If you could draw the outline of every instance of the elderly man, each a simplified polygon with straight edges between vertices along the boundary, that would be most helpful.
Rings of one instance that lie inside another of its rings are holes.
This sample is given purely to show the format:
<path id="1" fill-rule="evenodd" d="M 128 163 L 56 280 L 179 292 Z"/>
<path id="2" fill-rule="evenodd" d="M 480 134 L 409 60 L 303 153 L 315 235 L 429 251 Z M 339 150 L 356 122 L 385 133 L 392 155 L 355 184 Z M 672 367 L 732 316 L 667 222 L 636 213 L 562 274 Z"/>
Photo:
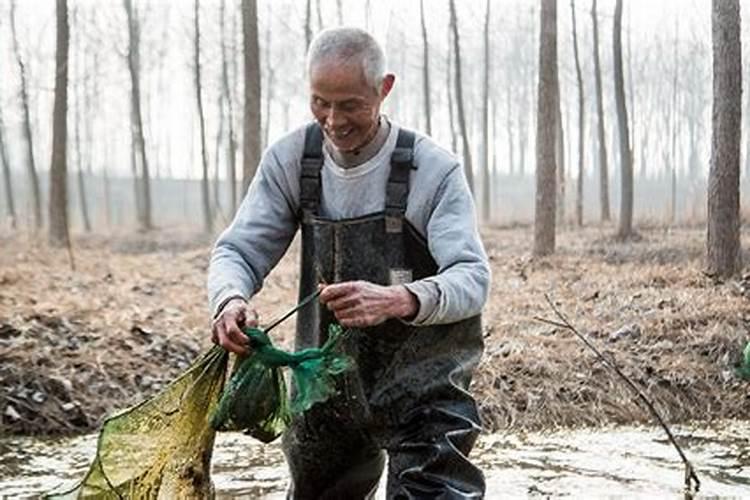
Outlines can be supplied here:
<path id="1" fill-rule="evenodd" d="M 297 321 L 296 349 L 322 345 L 330 323 L 335 321 L 353 330 L 341 347 L 355 360 L 355 367 L 340 377 L 337 395 L 295 419 L 282 439 L 291 474 L 290 498 L 367 498 L 375 492 L 388 455 L 387 498 L 482 498 L 485 487 L 482 473 L 467 458 L 481 428 L 476 403 L 466 389 L 483 350 L 480 315 L 488 293 L 490 270 L 476 227 L 473 202 L 459 161 L 427 137 L 405 129 L 380 114 L 381 105 L 394 86 L 395 76 L 385 72 L 385 58 L 379 45 L 367 32 L 349 27 L 322 31 L 310 45 L 308 59 L 310 106 L 315 121 L 285 136 L 269 147 L 234 221 L 216 242 L 209 269 L 208 291 L 215 318 L 212 330 L 215 342 L 235 353 L 246 353 L 249 347 L 240 327 L 257 323 L 257 314 L 248 301 L 261 288 L 263 280 L 285 252 L 299 227 L 301 232 L 300 298 L 321 289 L 320 300 L 300 310 Z"/>

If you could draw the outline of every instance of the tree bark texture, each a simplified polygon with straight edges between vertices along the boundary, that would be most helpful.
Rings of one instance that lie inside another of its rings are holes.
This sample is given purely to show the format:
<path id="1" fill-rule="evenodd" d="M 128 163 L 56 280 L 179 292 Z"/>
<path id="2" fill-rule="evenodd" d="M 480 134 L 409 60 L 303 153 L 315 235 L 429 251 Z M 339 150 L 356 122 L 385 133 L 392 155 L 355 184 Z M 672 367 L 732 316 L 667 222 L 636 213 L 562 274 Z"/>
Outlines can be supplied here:
<path id="1" fill-rule="evenodd" d="M 132 6 L 132 0 L 123 0 L 128 22 L 129 44 L 127 61 L 131 83 L 131 98 L 133 126 L 132 134 L 133 138 L 133 144 L 136 154 L 136 160 L 140 160 L 141 167 L 139 188 L 141 208 L 139 220 L 139 229 L 146 231 L 153 229 L 151 202 L 149 165 L 146 152 L 141 105 L 139 54 L 140 40 L 140 30 L 138 20 Z"/>
<path id="2" fill-rule="evenodd" d="M 556 219 L 558 224 L 562 225 L 565 217 L 566 189 L 565 147 L 565 140 L 561 106 L 561 101 L 558 94 L 556 117 L 556 133 L 555 142 L 557 190 L 556 203 Z"/>
<path id="3" fill-rule="evenodd" d="M 57 27 L 56 42 L 55 94 L 53 109 L 53 131 L 50 173 L 49 230 L 49 243 L 54 246 L 67 246 L 69 242 L 67 199 L 67 172 L 66 151 L 67 129 L 67 95 L 68 73 L 69 33 L 67 0 L 56 0 L 56 23 Z"/>
<path id="4" fill-rule="evenodd" d="M 471 145 L 469 140 L 463 101 L 462 88 L 462 79 L 460 49 L 460 44 L 456 11 L 455 6 L 455 0 L 449 0 L 450 12 L 450 21 L 453 33 L 453 42 L 455 58 L 455 73 L 454 77 L 458 119 L 462 138 L 464 167 L 466 178 L 472 194 L 475 192 L 471 153 Z"/>
<path id="5" fill-rule="evenodd" d="M 575 217 L 576 225 L 580 227 L 583 225 L 583 213 L 584 195 L 583 191 L 584 169 L 584 126 L 585 122 L 584 109 L 584 89 L 578 51 L 577 33 L 574 0 L 570 0 L 571 9 L 574 57 L 578 90 L 578 167 L 576 189 L 576 202 Z"/>
<path id="6" fill-rule="evenodd" d="M 12 0 L 10 11 L 10 24 L 14 50 L 19 69 L 20 83 L 20 91 L 23 119 L 22 133 L 26 148 L 26 161 L 32 197 L 34 220 L 34 226 L 37 231 L 42 229 L 43 224 L 40 188 L 34 155 L 33 138 L 31 127 L 30 110 L 26 69 L 19 46 L 15 20 L 15 9 L 16 1 Z"/>
<path id="7" fill-rule="evenodd" d="M 482 178 L 482 213 L 484 221 L 489 221 L 491 214 L 491 183 L 489 164 L 489 145 L 490 141 L 489 132 L 489 95 L 490 59 L 490 36 L 489 32 L 490 18 L 490 0 L 486 0 L 486 5 L 484 29 L 484 60 L 483 83 L 482 128 L 482 152 L 481 157 L 483 177 Z"/>
<path id="8" fill-rule="evenodd" d="M 2 111 L 2 107 L 0 104 L 0 164 L 2 164 L 4 188 L 8 218 L 12 229 L 17 229 L 17 218 L 15 208 L 9 159 L 5 139 L 5 130 Z"/>
<path id="9" fill-rule="evenodd" d="M 741 264 L 740 243 L 739 190 L 742 74 L 739 0 L 712 0 L 712 9 L 713 95 L 711 156 L 707 198 L 708 219 L 707 224 L 707 271 L 712 275 L 728 277 L 740 270 Z"/>
<path id="10" fill-rule="evenodd" d="M 594 57 L 594 65 L 597 113 L 597 123 L 599 163 L 600 197 L 600 216 L 602 221 L 608 221 L 611 219 L 609 194 L 609 183 L 605 131 L 600 63 L 599 54 L 598 29 L 597 6 L 597 0 L 593 0 L 591 13 L 593 25 Z"/>
<path id="11" fill-rule="evenodd" d="M 448 35 L 448 44 L 446 54 L 446 70 L 445 74 L 446 78 L 446 91 L 448 103 L 449 122 L 449 126 L 451 138 L 451 150 L 457 154 L 458 139 L 455 124 L 452 79 L 451 81 L 453 63 L 452 50 L 452 28 L 449 24 Z"/>
<path id="12" fill-rule="evenodd" d="M 77 169 L 77 183 L 79 199 L 79 207 L 81 215 L 81 219 L 86 233 L 91 232 L 91 223 L 89 214 L 85 183 L 84 168 L 85 163 L 83 149 L 81 142 L 84 107 L 84 103 L 86 99 L 84 82 L 86 73 L 85 62 L 85 53 L 83 49 L 81 37 L 75 38 L 78 43 L 73 46 L 78 45 L 76 52 L 76 78 L 73 80 L 77 83 L 74 88 L 75 96 L 75 144 Z M 80 21 L 79 12 L 78 8 L 74 6 L 72 18 L 73 19 L 74 33 L 80 33 L 82 25 Z M 90 151 L 92 146 L 90 142 L 86 142 L 85 146 Z"/>
<path id="13" fill-rule="evenodd" d="M 556 0 L 541 0 L 541 9 L 538 88 L 536 159 L 536 186 L 534 240 L 533 254 L 537 256 L 544 256 L 553 253 L 555 248 L 556 169 L 555 141 L 557 129 L 556 119 L 559 95 L 558 88 L 556 28 Z"/>
<path id="14" fill-rule="evenodd" d="M 254 176 L 260 160 L 261 140 L 261 112 L 260 58 L 258 36 L 257 9 L 257 0 L 242 0 L 243 39 L 244 55 L 244 74 L 245 78 L 244 113 L 243 170 L 243 194 L 246 192 Z"/>
<path id="15" fill-rule="evenodd" d="M 194 82 L 196 94 L 196 101 L 198 113 L 200 138 L 202 176 L 201 188 L 204 224 L 204 231 L 210 234 L 213 229 L 213 221 L 210 198 L 210 182 L 208 168 L 208 164 L 206 140 L 205 121 L 201 88 L 200 45 L 200 31 L 199 0 L 194 0 Z"/>
<path id="16" fill-rule="evenodd" d="M 220 26 L 222 45 L 222 80 L 221 85 L 223 98 L 227 106 L 228 119 L 227 163 L 227 183 L 229 188 L 230 202 L 231 204 L 230 217 L 232 217 L 237 207 L 236 182 L 236 138 L 234 126 L 233 95 L 230 90 L 229 77 L 229 70 L 227 48 L 227 42 L 225 20 L 225 0 L 222 0 L 220 7 L 221 12 L 220 16 L 221 22 Z"/>
<path id="17" fill-rule="evenodd" d="M 420 6 L 421 28 L 423 44 L 423 97 L 426 126 L 425 132 L 429 137 L 432 133 L 431 121 L 430 91 L 429 66 L 429 45 L 425 19 L 424 6 L 424 0 L 420 0 Z"/>
<path id="18" fill-rule="evenodd" d="M 621 35 L 622 11 L 622 0 L 616 0 L 613 30 L 614 71 L 615 85 L 615 97 L 619 134 L 621 181 L 620 212 L 618 234 L 618 239 L 626 239 L 632 236 L 633 232 L 632 226 L 633 218 L 633 169 L 626 101 L 625 100 Z"/>

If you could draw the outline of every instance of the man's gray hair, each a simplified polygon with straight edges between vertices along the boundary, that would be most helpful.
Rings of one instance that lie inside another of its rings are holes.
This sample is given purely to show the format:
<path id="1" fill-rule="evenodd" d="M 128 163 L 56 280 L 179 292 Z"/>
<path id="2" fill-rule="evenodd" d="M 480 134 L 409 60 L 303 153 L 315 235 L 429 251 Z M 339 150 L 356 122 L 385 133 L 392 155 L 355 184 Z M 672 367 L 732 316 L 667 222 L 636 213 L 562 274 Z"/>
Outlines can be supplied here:
<path id="1" fill-rule="evenodd" d="M 311 42 L 307 57 L 307 70 L 309 78 L 314 66 L 322 62 L 333 61 L 343 63 L 357 63 L 362 67 L 366 81 L 379 92 L 385 73 L 386 61 L 384 53 L 378 42 L 368 33 L 362 29 L 350 27 L 337 27 L 321 31 Z"/>

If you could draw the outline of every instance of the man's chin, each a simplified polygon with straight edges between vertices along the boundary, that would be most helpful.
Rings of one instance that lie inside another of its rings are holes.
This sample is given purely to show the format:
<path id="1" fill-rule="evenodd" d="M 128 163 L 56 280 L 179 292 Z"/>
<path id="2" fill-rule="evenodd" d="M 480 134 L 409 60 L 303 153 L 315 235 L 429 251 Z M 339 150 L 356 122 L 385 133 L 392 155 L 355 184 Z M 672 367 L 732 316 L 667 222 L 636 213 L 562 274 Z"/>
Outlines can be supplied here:
<path id="1" fill-rule="evenodd" d="M 351 153 L 355 152 L 361 148 L 361 144 L 357 141 L 353 140 L 337 140 L 329 137 L 329 139 L 333 145 L 339 152 L 344 153 Z"/>

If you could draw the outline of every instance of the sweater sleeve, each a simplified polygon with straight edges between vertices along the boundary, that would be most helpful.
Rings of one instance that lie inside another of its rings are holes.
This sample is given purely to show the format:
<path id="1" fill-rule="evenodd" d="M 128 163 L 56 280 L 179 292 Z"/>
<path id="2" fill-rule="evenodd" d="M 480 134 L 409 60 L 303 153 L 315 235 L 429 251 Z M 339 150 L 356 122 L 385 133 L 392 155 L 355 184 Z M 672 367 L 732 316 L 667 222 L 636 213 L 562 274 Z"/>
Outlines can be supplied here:
<path id="1" fill-rule="evenodd" d="M 266 276 L 277 263 L 289 247 L 298 227 L 296 194 L 286 174 L 289 170 L 273 148 L 266 151 L 260 163 L 259 168 L 230 226 L 220 235 L 213 248 L 208 269 L 207 286 L 209 305 L 213 315 L 218 314 L 220 306 L 233 297 L 250 298 L 259 291 Z"/>
<path id="2" fill-rule="evenodd" d="M 426 231 L 429 249 L 439 268 L 436 275 L 405 285 L 409 290 L 416 295 L 420 303 L 419 311 L 411 323 L 415 325 L 441 324 L 455 322 L 479 314 L 487 300 L 490 282 L 490 267 L 478 231 L 473 200 L 460 164 L 456 164 L 444 177 L 436 193 L 432 212 L 427 222 Z"/>

